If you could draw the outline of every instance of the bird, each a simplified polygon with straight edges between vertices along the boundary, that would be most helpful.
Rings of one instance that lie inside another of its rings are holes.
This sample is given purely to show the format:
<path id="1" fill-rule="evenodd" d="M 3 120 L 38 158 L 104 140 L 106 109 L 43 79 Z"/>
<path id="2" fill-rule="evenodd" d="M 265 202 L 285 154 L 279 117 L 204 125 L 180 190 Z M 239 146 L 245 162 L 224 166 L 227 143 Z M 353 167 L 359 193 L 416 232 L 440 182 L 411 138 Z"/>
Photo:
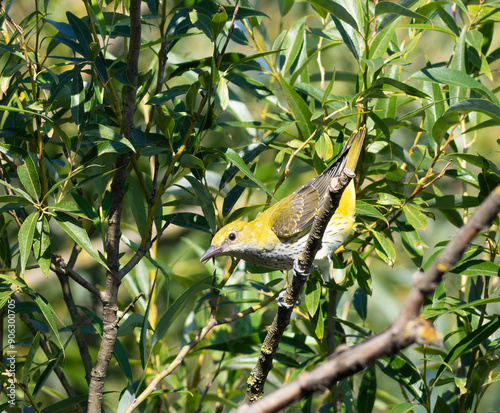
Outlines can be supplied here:
<path id="1" fill-rule="evenodd" d="M 216 256 L 229 256 L 241 259 L 252 265 L 278 270 L 288 270 L 292 268 L 294 261 L 304 248 L 315 216 L 328 196 L 330 182 L 333 177 L 340 176 L 346 167 L 354 172 L 366 135 L 366 128 L 362 127 L 351 134 L 338 158 L 320 174 L 260 214 L 257 218 L 248 222 L 240 220 L 234 221 L 226 225 L 217 232 L 213 238 L 210 246 L 201 257 L 200 262 L 204 262 Z M 344 241 L 345 237 L 351 230 L 354 223 L 356 194 L 353 181 L 351 180 L 341 197 L 338 207 L 328 224 L 322 240 L 322 246 L 316 256 L 316 260 L 323 260 L 330 257 Z"/>

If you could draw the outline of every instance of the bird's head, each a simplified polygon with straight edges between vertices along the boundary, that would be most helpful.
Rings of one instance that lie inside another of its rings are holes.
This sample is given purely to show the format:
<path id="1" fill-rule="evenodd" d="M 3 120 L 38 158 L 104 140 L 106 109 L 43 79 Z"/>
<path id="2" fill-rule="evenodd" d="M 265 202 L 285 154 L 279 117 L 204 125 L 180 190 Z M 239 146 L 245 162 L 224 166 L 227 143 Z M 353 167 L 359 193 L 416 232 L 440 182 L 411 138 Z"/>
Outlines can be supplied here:
<path id="1" fill-rule="evenodd" d="M 210 246 L 201 257 L 200 262 L 203 262 L 211 258 L 222 255 L 227 255 L 236 257 L 240 257 L 251 249 L 251 245 L 255 240 L 255 234 L 252 234 L 252 223 L 241 221 L 235 221 L 221 228 L 215 235 Z"/>

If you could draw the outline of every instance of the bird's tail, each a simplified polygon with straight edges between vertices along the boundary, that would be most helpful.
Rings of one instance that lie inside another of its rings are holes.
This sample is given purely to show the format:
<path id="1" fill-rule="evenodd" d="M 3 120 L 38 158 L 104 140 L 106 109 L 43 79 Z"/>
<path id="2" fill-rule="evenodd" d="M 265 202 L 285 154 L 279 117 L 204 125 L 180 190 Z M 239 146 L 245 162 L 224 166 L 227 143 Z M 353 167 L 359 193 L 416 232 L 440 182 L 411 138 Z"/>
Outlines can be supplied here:
<path id="1" fill-rule="evenodd" d="M 366 136 L 366 127 L 364 126 L 357 131 L 353 132 L 345 144 L 341 154 L 323 173 L 331 177 L 340 175 L 345 168 L 349 168 L 353 173 L 356 167 L 361 150 L 363 148 L 364 140 Z"/>

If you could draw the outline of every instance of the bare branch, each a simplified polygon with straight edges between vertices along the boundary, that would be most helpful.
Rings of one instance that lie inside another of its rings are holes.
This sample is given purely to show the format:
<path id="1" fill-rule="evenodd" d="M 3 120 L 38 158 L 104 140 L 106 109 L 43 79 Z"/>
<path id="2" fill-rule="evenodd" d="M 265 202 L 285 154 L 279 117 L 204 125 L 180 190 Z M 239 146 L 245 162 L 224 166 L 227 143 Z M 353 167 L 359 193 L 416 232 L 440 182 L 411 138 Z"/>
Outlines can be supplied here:
<path id="1" fill-rule="evenodd" d="M 396 354 L 416 342 L 434 344 L 441 339 L 428 321 L 419 316 L 425 298 L 434 292 L 444 274 L 460 260 L 467 247 L 478 232 L 488 226 L 500 212 L 500 184 L 480 205 L 476 212 L 465 225 L 461 227 L 457 234 L 428 270 L 424 273 L 417 272 L 414 277 L 414 286 L 404 304 L 397 318 L 388 329 L 360 344 L 334 354 L 327 362 L 315 369 L 302 374 L 295 381 L 250 405 L 244 405 L 237 411 L 248 413 L 252 412 L 267 413 L 275 412 L 316 391 L 322 391 L 341 379 L 352 375 L 362 370 L 379 358 Z"/>

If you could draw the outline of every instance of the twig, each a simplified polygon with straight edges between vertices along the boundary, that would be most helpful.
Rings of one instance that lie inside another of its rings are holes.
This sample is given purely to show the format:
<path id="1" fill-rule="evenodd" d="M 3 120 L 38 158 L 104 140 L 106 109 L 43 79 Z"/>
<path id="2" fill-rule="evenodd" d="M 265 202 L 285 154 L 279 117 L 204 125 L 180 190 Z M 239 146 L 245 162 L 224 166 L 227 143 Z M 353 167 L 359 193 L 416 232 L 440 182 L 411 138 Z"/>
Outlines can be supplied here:
<path id="1" fill-rule="evenodd" d="M 461 227 L 457 234 L 432 265 L 425 273 L 417 272 L 413 277 L 414 285 L 401 309 L 397 318 L 388 329 L 360 344 L 339 352 L 322 365 L 313 370 L 301 374 L 298 379 L 251 405 L 244 405 L 237 411 L 241 413 L 249 413 L 253 412 L 266 413 L 276 412 L 298 400 L 316 391 L 322 391 L 341 379 L 352 375 L 362 370 L 379 358 L 394 355 L 416 342 L 432 343 L 440 339 L 431 324 L 419 316 L 423 304 L 426 297 L 433 293 L 441 281 L 444 274 L 458 262 L 474 237 L 483 229 L 489 225 L 500 212 L 500 184 L 492 192 L 481 204 L 475 213 L 465 225 Z"/>
<path id="2" fill-rule="evenodd" d="M 129 303 L 117 320 L 117 325 L 119 325 L 119 324 L 123 318 L 135 305 L 140 298 L 145 295 L 144 292 L 140 292 L 134 299 L 131 303 Z"/>
<path id="3" fill-rule="evenodd" d="M 261 352 L 257 363 L 250 373 L 244 403 L 253 403 L 261 397 L 267 377 L 273 365 L 273 358 L 283 334 L 289 324 L 293 308 L 307 279 L 306 275 L 310 272 L 312 264 L 317 252 L 321 247 L 321 242 L 324 232 L 340 201 L 342 194 L 354 175 L 352 171 L 345 169 L 341 175 L 333 178 L 330 184 L 330 193 L 315 219 L 305 247 L 297 262 L 298 269 L 294 267 L 293 277 L 286 290 L 283 297 L 284 305 L 280 306 L 261 348 Z"/>
<path id="4" fill-rule="evenodd" d="M 63 258 L 58 255 L 53 254 L 50 268 L 58 275 L 64 276 L 68 276 L 84 288 L 94 295 L 100 299 L 102 299 L 102 292 L 98 289 L 91 283 L 84 278 L 77 272 L 71 268 L 64 262 Z"/>

